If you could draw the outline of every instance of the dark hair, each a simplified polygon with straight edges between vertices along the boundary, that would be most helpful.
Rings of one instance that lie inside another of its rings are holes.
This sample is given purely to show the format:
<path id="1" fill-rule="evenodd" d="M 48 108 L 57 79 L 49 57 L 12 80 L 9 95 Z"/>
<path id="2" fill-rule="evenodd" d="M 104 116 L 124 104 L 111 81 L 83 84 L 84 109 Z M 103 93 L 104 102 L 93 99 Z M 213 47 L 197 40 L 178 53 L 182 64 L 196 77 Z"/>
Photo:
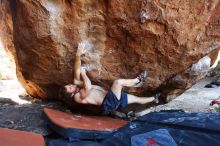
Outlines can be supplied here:
<path id="1" fill-rule="evenodd" d="M 65 86 L 62 86 L 59 90 L 59 98 L 66 100 L 68 100 L 72 99 L 72 93 L 68 93 L 67 90 Z"/>

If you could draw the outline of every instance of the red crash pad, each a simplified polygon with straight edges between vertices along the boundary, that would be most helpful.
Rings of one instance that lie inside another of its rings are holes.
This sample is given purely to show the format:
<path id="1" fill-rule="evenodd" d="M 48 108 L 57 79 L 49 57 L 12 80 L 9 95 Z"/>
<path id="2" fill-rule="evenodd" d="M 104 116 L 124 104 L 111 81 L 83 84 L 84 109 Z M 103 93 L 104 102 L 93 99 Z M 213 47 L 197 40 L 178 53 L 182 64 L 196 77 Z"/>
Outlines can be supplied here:
<path id="1" fill-rule="evenodd" d="M 109 117 L 99 116 L 94 116 L 76 115 L 72 114 L 58 111 L 52 109 L 44 108 L 44 111 L 48 118 L 54 123 L 59 126 L 63 128 L 72 128 L 86 130 L 94 130 L 98 131 L 113 130 L 120 128 L 128 123 L 124 120 L 114 119 Z"/>
<path id="2" fill-rule="evenodd" d="M 0 146 L 45 146 L 45 144 L 43 136 L 34 133 L 21 131 L 8 129 L 6 128 L 0 128 Z"/>

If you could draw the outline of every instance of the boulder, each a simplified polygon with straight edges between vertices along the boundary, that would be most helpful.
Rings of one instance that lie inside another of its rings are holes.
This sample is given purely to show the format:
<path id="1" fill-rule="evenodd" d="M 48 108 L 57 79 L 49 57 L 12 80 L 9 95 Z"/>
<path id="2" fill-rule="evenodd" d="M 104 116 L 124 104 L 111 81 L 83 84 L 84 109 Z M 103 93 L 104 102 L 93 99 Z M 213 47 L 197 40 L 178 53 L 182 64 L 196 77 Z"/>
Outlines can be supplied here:
<path id="1" fill-rule="evenodd" d="M 13 0 L 1 0 L 0 5 L 0 32 L 1 40 L 5 48 L 15 61 L 17 76 L 29 94 L 35 97 L 46 98 L 56 97 L 59 87 L 72 82 L 73 78 L 73 64 L 78 42 L 85 40 L 90 40 L 94 46 L 83 58 L 83 65 L 93 72 L 90 76 L 93 83 L 102 86 L 107 89 L 111 86 L 112 81 L 118 78 L 134 78 L 142 69 L 146 68 L 149 72 L 149 76 L 142 88 L 126 89 L 128 92 L 140 95 L 151 93 L 156 90 L 160 90 L 163 94 L 164 100 L 168 101 L 191 86 L 198 80 L 203 78 L 213 61 L 212 57 L 207 56 L 212 52 L 220 49 L 220 0 L 214 0 L 210 1 L 204 0 L 199 1 L 183 0 L 168 1 L 158 0 L 105 0 L 101 1 L 87 0 Z"/>

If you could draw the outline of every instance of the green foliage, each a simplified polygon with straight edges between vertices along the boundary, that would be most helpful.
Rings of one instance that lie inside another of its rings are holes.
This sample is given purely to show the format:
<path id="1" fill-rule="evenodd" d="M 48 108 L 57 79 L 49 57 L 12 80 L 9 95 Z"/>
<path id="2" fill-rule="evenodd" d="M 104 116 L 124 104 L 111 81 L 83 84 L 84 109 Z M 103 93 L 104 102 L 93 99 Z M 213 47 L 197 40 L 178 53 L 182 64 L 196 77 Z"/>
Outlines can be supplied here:
<path id="1" fill-rule="evenodd" d="M 220 66 L 218 68 L 217 66 L 215 70 L 220 73 Z"/>
<path id="2" fill-rule="evenodd" d="M 220 112 L 220 104 L 218 104 L 216 108 L 215 106 L 215 110 L 218 112 Z M 220 96 L 216 99 L 219 101 L 220 100 Z"/>
<path id="3" fill-rule="evenodd" d="M 220 73 L 220 63 L 218 63 L 217 67 L 214 68 L 213 71 Z"/>
<path id="4" fill-rule="evenodd" d="M 218 112 L 220 112 L 220 105 L 217 105 L 219 106 L 214 109 Z"/>

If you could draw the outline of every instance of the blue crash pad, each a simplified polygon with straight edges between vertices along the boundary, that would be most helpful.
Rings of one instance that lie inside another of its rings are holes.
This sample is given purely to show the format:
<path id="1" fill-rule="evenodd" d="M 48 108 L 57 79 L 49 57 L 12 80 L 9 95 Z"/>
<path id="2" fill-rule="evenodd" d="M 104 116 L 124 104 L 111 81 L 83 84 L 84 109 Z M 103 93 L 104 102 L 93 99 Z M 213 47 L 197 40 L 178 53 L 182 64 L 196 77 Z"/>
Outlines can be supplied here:
<path id="1" fill-rule="evenodd" d="M 72 142 L 62 138 L 56 139 L 51 139 L 47 141 L 47 146 L 80 146 L 127 146 L 131 145 L 131 140 L 133 136 L 142 134 L 146 133 L 160 129 L 166 129 L 169 134 L 173 139 L 178 146 L 205 146 L 209 145 L 216 146 L 220 145 L 220 113 L 197 113 L 173 112 L 165 111 L 163 112 L 158 112 L 150 113 L 141 117 L 136 120 L 132 121 L 125 126 L 114 133 L 109 137 L 103 140 L 97 141 L 92 140 L 88 141 L 84 141 Z"/>
<path id="2" fill-rule="evenodd" d="M 158 129 L 160 130 L 156 130 L 154 131 L 148 132 L 141 134 L 135 135 L 131 137 L 131 145 L 134 146 L 152 146 L 150 145 L 157 146 L 177 146 L 176 142 L 173 140 L 172 136 L 170 136 L 169 132 L 165 129 Z"/>

